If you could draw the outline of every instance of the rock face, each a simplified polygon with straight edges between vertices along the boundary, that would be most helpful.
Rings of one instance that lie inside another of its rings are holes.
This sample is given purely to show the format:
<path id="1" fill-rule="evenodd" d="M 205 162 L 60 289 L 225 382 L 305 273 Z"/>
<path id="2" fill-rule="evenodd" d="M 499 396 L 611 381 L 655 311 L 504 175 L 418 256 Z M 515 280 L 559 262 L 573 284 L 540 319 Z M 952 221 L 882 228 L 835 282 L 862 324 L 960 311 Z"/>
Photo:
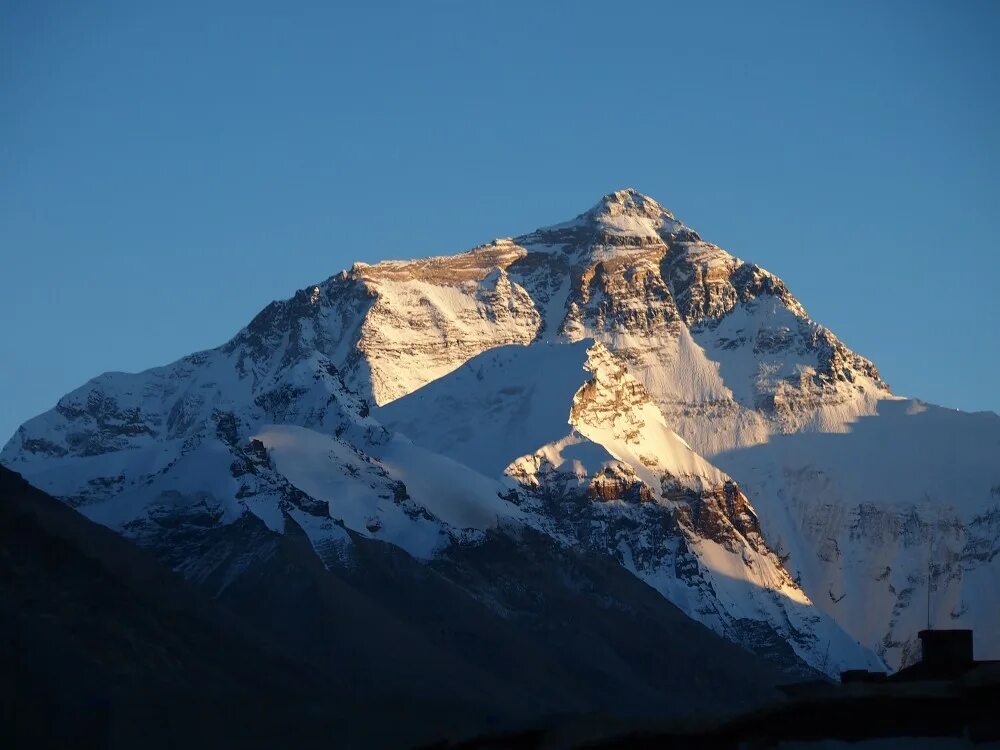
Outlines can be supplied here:
<path id="1" fill-rule="evenodd" d="M 149 545 L 184 528 L 214 528 L 252 513 L 277 532 L 292 517 L 328 565 L 349 556 L 351 534 L 388 541 L 428 565 L 505 528 L 529 526 L 560 542 L 609 556 L 693 617 L 749 649 L 825 671 L 872 663 L 871 650 L 893 668 L 906 662 L 925 619 L 928 585 L 934 625 L 976 628 L 984 654 L 1000 657 L 1000 562 L 1000 417 L 945 411 L 893 396 L 875 367 L 810 318 L 778 277 L 709 243 L 650 198 L 625 189 L 608 195 L 576 219 L 452 256 L 357 265 L 264 310 L 226 345 L 138 375 L 105 374 L 63 398 L 53 410 L 25 424 L 0 454 L 1 461 L 91 517 Z"/>

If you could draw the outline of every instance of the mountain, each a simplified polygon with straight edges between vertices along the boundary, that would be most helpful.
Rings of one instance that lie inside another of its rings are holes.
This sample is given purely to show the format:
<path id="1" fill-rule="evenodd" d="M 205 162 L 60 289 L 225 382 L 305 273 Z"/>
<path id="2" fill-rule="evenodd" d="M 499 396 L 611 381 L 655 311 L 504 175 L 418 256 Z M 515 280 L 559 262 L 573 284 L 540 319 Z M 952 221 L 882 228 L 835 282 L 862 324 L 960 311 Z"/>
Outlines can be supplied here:
<path id="1" fill-rule="evenodd" d="M 265 309 L 227 344 L 136 375 L 107 372 L 61 399 L 54 409 L 24 424 L 0 454 L 0 461 L 87 516 L 158 552 L 189 581 L 209 578 L 215 561 L 205 556 L 206 539 L 253 518 L 272 534 L 301 528 L 327 570 L 354 569 L 361 540 L 383 541 L 429 571 L 446 565 L 451 580 L 477 601 L 517 621 L 490 582 L 464 568 L 480 549 L 538 539 L 620 568 L 717 633 L 797 673 L 907 664 L 928 614 L 937 626 L 976 628 L 985 654 L 999 655 L 1000 416 L 949 411 L 893 395 L 874 366 L 813 320 L 778 277 L 709 243 L 649 197 L 624 189 L 570 221 L 451 256 L 356 265 Z M 231 554 L 251 561 L 258 552 L 250 541 Z"/>

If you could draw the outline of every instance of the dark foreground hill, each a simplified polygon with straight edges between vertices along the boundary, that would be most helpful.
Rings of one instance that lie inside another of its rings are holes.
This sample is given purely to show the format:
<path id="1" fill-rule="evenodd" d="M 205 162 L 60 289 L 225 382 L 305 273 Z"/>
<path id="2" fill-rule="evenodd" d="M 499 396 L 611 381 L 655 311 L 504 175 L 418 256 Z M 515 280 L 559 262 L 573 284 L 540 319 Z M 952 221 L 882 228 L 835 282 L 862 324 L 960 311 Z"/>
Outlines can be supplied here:
<path id="1" fill-rule="evenodd" d="M 71 747 L 175 747 L 195 737 L 252 747 L 263 746 L 281 736 L 294 736 L 303 725 L 317 730 L 325 721 L 321 705 L 309 696 L 323 694 L 320 674 L 269 647 L 244 624 L 122 538 L 29 486 L 16 474 L 0 468 L 0 730 L 0 747 L 64 746 Z"/>
<path id="2" fill-rule="evenodd" d="M 526 530 L 515 542 L 509 530 L 463 551 L 464 559 L 422 565 L 390 545 L 357 538 L 350 561 L 325 566 L 301 532 L 273 533 L 251 516 L 193 539 L 189 527 L 163 549 L 143 550 L 27 484 L 16 474 L 0 467 L 0 746 L 185 747 L 197 746 L 284 747 L 400 746 L 494 730 L 564 714 L 638 717 L 722 714 L 766 700 L 789 676 L 763 660 L 717 637 L 616 565 L 555 546 L 545 537 Z M 171 552 L 199 562 L 198 572 L 186 580 L 169 570 Z M 233 536 L 254 535 L 254 557 L 241 554 L 247 540 Z"/>

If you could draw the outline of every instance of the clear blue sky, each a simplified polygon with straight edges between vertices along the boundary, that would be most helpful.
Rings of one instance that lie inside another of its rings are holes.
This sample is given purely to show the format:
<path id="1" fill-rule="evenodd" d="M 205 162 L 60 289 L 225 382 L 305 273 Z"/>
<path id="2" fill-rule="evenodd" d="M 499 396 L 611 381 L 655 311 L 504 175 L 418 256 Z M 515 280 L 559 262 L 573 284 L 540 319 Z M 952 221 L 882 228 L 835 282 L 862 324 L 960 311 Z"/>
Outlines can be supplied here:
<path id="1" fill-rule="evenodd" d="M 710 240 L 781 275 L 813 316 L 874 361 L 897 392 L 954 407 L 1000 410 L 997 218 L 1000 193 L 1000 5 L 994 2 L 766 3 L 480 3 L 93 3 L 6 1 L 0 10 L 0 305 L 4 331 L 0 387 L 0 443 L 22 422 L 101 370 L 141 370 L 225 341 L 267 303 L 358 261 L 446 253 L 569 218 L 611 190 L 631 185 L 653 196 Z"/>

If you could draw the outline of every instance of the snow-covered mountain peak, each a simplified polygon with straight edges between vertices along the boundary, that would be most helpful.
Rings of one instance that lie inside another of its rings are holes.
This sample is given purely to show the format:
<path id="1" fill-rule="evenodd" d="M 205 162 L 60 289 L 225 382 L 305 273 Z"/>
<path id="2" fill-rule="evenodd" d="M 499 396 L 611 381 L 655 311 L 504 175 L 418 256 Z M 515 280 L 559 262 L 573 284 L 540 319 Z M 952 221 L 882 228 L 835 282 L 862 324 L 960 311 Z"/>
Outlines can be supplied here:
<path id="1" fill-rule="evenodd" d="M 606 237 L 648 239 L 655 243 L 662 242 L 664 235 L 672 235 L 682 226 L 673 215 L 653 199 L 630 188 L 605 195 L 596 205 L 579 217 L 578 221 L 594 226 L 602 240 Z"/>
<path id="2" fill-rule="evenodd" d="M 941 621 L 995 628 L 1000 557 L 1000 475 L 995 468 L 1000 422 L 901 406 L 872 364 L 811 318 L 779 277 L 704 240 L 648 195 L 629 189 L 610 193 L 574 219 L 451 255 L 360 264 L 267 306 L 226 345 L 138 375 L 109 374 L 94 379 L 18 430 L 0 459 L 40 487 L 134 537 L 151 538 L 182 512 L 192 522 L 227 523 L 250 512 L 278 531 L 290 515 L 320 549 L 333 550 L 350 533 L 386 541 L 424 559 L 469 533 L 481 535 L 502 518 L 525 517 L 559 539 L 612 555 L 685 611 L 741 644 L 789 642 L 798 656 L 828 672 L 854 648 L 814 619 L 822 609 L 895 667 L 909 659 L 920 619 L 916 602 L 934 564 L 935 611 Z M 772 608 L 771 594 L 791 602 Z M 792 631 L 779 624 L 797 618 Z"/>
<path id="3" fill-rule="evenodd" d="M 605 195 L 589 210 L 584 215 L 596 221 L 625 216 L 636 218 L 644 218 L 654 221 L 662 220 L 664 217 L 674 221 L 674 216 L 651 197 L 645 195 L 632 188 L 626 188 Z"/>
<path id="4" fill-rule="evenodd" d="M 655 200 L 629 187 L 604 195 L 595 205 L 569 221 L 545 227 L 515 239 L 517 243 L 533 251 L 545 251 L 560 250 L 571 255 L 593 256 L 603 258 L 634 252 L 635 248 L 664 247 L 666 243 L 679 238 L 698 240 L 697 233 L 685 226 Z"/>

